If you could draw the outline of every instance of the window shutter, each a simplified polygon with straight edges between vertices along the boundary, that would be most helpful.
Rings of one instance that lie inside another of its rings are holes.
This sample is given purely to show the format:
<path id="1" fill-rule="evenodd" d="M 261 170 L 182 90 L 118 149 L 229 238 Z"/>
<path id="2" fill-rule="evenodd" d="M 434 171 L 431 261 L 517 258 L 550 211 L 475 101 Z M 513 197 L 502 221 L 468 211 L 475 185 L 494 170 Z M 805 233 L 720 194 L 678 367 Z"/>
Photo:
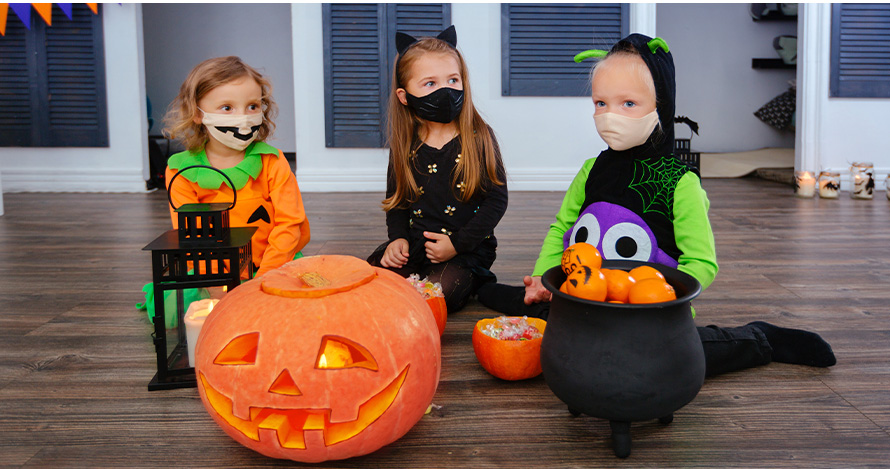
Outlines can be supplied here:
<path id="1" fill-rule="evenodd" d="M 385 122 L 393 63 L 396 53 L 394 36 L 396 31 L 425 36 L 438 34 L 450 21 L 450 6 L 441 4 L 323 4 L 326 147 L 361 147 L 382 148 L 385 144 Z"/>
<path id="2" fill-rule="evenodd" d="M 35 41 L 18 18 L 8 17 L 6 35 L 0 38 L 0 130 L 0 146 L 31 146 L 33 140 L 32 131 L 37 131 L 35 111 L 31 104 L 37 102 L 36 88 L 32 78 L 34 56 L 33 49 Z"/>
<path id="3" fill-rule="evenodd" d="M 572 60 L 575 54 L 590 49 L 608 49 L 621 38 L 628 34 L 628 4 L 502 4 L 502 96 L 586 96 L 590 94 L 589 77 L 590 63 L 577 64 Z"/>
<path id="4" fill-rule="evenodd" d="M 101 15 L 94 15 L 84 4 L 73 4 L 71 21 L 59 9 L 53 9 L 52 26 L 47 26 L 38 15 L 33 15 L 29 31 L 20 21 L 10 19 L 7 23 L 7 34 L 0 39 L 0 127 L 0 146 L 63 147 L 91 147 L 108 146 L 107 112 Z"/>
<path id="5" fill-rule="evenodd" d="M 71 21 L 57 9 L 53 9 L 53 26 L 45 28 L 46 42 L 46 77 L 48 97 L 48 132 L 46 146 L 62 146 L 93 147 L 108 146 L 104 58 L 101 17 L 92 13 L 88 8 L 73 8 Z"/>
<path id="6" fill-rule="evenodd" d="M 834 97 L 890 97 L 890 4 L 850 4 L 842 3 L 832 5 L 832 35 L 830 95 Z"/>
<path id="7" fill-rule="evenodd" d="M 376 4 L 323 4 L 326 147 L 372 147 L 379 148 L 383 146 L 383 128 L 385 97 L 381 83 L 386 74 L 385 43 L 381 40 L 385 29 L 385 16 L 383 6 Z"/>

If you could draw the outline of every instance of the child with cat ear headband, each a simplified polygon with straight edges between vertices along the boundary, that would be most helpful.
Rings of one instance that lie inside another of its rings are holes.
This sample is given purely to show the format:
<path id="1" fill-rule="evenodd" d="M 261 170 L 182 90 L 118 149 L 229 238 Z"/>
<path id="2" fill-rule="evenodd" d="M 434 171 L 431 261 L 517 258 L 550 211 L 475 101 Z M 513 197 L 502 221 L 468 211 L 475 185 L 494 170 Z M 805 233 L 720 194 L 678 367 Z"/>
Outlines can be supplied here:
<path id="1" fill-rule="evenodd" d="M 406 277 L 414 273 L 441 284 L 449 312 L 458 311 L 481 284 L 496 280 L 489 269 L 496 258 L 497 242 L 493 230 L 507 209 L 506 175 L 494 133 L 474 107 L 466 62 L 458 50 L 455 27 L 451 26 L 435 37 L 416 38 L 400 32 L 396 34 L 398 57 L 394 65 L 388 111 L 388 139 L 390 150 L 387 178 L 386 198 L 382 202 L 386 217 L 388 239 L 367 259 L 372 265 L 388 268 Z"/>

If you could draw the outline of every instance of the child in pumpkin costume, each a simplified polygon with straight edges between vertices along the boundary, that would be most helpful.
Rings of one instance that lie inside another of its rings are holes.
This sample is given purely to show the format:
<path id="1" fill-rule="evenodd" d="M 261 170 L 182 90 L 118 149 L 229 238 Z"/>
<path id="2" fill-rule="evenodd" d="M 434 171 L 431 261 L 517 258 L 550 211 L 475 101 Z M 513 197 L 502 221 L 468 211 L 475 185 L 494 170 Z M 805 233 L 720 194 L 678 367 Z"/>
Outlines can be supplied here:
<path id="1" fill-rule="evenodd" d="M 252 259 L 257 277 L 301 255 L 300 251 L 309 242 L 310 231 L 296 179 L 282 152 L 263 141 L 272 134 L 277 107 L 271 95 L 271 84 L 265 77 L 235 56 L 208 59 L 194 68 L 182 86 L 166 117 L 168 137 L 182 140 L 188 150 L 170 156 L 166 173 L 167 181 L 171 181 L 170 198 L 175 207 L 190 203 L 230 203 L 237 191 L 237 204 L 229 211 L 230 226 L 254 226 L 258 228 L 251 240 Z M 195 165 L 211 166 L 220 170 L 231 180 L 234 187 L 218 172 L 207 168 L 188 169 L 174 179 L 178 170 Z M 193 291 L 187 293 L 187 303 L 204 295 Z M 177 215 L 170 206 L 172 226 L 177 229 Z M 149 316 L 153 316 L 153 308 L 147 295 Z"/>
<path id="2" fill-rule="evenodd" d="M 595 67 L 591 77 L 597 131 L 609 147 L 597 157 L 586 161 L 568 189 L 560 209 L 545 239 L 532 275 L 524 278 L 525 288 L 491 283 L 479 289 L 478 296 L 482 303 L 502 313 L 546 318 L 549 308 L 550 293 L 543 287 L 540 276 L 548 269 L 560 264 L 563 250 L 578 241 L 597 246 L 605 259 L 657 262 L 675 268 L 694 277 L 706 288 L 713 280 L 718 270 L 713 236 L 707 214 L 709 203 L 697 172 L 673 157 L 675 98 L 675 75 L 673 61 L 667 45 L 662 39 L 633 34 L 615 44 L 608 54 L 603 51 L 587 51 L 575 59 L 606 56 Z M 708 376 L 765 364 L 774 361 L 825 367 L 836 363 L 831 347 L 815 333 L 778 327 L 759 321 L 741 327 L 723 328 L 712 326 L 698 328 L 705 352 Z"/>

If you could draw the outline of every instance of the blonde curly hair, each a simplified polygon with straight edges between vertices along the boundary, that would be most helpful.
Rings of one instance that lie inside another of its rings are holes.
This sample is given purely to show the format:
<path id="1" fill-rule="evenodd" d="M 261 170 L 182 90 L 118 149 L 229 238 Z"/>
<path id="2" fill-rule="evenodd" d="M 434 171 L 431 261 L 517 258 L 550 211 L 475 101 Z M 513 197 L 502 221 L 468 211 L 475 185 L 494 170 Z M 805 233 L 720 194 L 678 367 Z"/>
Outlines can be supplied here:
<path id="1" fill-rule="evenodd" d="M 262 107 L 264 118 L 257 136 L 257 141 L 264 141 L 271 136 L 275 128 L 274 119 L 279 111 L 272 97 L 272 83 L 256 70 L 243 62 L 239 57 L 229 56 L 209 59 L 198 64 L 189 74 L 181 86 L 179 93 L 170 105 L 164 118 L 165 127 L 163 133 L 168 138 L 178 140 L 191 152 L 195 153 L 202 150 L 209 136 L 203 124 L 194 122 L 198 112 L 197 102 L 210 91 L 219 86 L 244 77 L 253 78 L 262 89 Z"/>

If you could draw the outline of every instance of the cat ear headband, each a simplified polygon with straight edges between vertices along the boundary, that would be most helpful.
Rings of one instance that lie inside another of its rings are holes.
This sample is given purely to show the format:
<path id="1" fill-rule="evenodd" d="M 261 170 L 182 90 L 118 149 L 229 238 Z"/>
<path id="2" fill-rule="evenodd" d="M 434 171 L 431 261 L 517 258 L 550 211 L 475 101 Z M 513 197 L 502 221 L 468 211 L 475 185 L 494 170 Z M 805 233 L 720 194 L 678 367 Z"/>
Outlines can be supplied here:
<path id="1" fill-rule="evenodd" d="M 396 35 L 396 47 L 400 58 L 409 47 L 418 42 L 418 39 L 405 33 L 397 32 Z M 455 27 L 452 25 L 436 36 L 436 38 L 444 41 L 456 49 L 457 40 Z"/>
<path id="2" fill-rule="evenodd" d="M 601 59 L 607 55 L 608 51 L 592 49 L 579 53 L 574 56 L 574 62 L 579 63 L 586 59 L 591 58 Z M 669 48 L 666 42 L 662 38 L 656 37 L 647 42 L 647 46 L 654 55 L 657 51 L 660 47 L 665 53 L 669 52 Z"/>

